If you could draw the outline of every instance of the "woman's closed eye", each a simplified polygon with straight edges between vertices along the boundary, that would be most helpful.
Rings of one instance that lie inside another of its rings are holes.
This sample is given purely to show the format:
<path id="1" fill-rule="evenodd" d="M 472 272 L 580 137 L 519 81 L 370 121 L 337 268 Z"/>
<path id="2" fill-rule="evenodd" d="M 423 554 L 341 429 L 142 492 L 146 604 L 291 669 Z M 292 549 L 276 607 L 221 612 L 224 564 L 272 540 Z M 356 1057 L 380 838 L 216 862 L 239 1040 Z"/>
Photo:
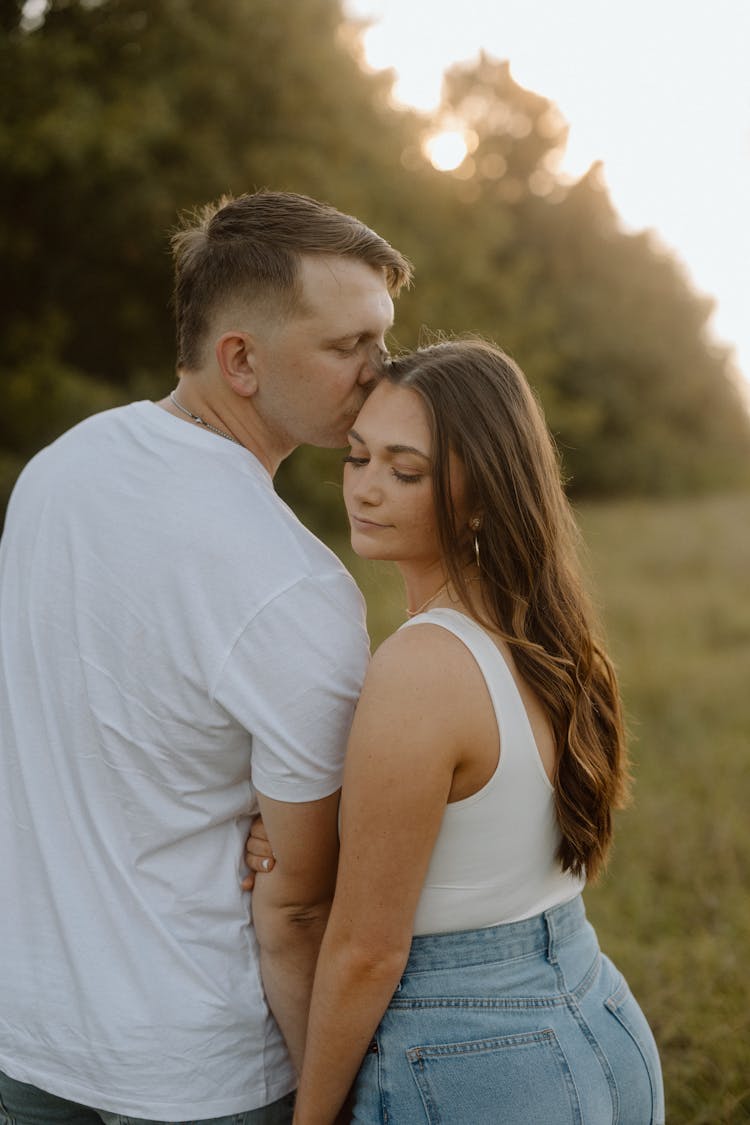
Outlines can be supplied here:
<path id="1" fill-rule="evenodd" d="M 419 472 L 407 472 L 400 470 L 394 466 L 392 469 L 393 474 L 397 480 L 403 483 L 412 484 L 420 482 L 423 478 L 424 474 Z"/>
<path id="2" fill-rule="evenodd" d="M 400 469 L 395 466 L 391 466 L 391 471 L 396 480 L 402 483 L 411 484 L 417 483 L 423 479 L 424 473 L 416 471 L 411 472 Z M 369 464 L 369 458 L 349 454 L 342 459 L 344 463 L 350 465 L 354 468 L 360 468 Z"/>

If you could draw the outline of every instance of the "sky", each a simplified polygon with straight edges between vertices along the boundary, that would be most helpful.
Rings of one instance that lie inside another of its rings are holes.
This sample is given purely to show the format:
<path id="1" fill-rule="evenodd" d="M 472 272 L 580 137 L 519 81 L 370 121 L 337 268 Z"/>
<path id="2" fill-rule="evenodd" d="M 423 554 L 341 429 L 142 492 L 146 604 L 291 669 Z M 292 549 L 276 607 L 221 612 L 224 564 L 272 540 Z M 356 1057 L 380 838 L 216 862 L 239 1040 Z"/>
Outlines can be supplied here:
<path id="1" fill-rule="evenodd" d="M 561 171 L 577 178 L 600 159 L 612 202 L 629 230 L 652 229 L 683 264 L 694 287 L 718 302 L 710 327 L 714 338 L 733 347 L 736 364 L 750 386 L 750 6 L 748 0 L 526 0 L 343 0 L 347 14 L 372 21 L 363 38 L 370 66 L 396 70 L 395 101 L 431 113 L 439 105 L 442 74 L 452 63 L 476 58 L 480 48 L 497 58 L 509 60 L 514 81 L 554 101 L 570 126 L 568 145 Z"/>

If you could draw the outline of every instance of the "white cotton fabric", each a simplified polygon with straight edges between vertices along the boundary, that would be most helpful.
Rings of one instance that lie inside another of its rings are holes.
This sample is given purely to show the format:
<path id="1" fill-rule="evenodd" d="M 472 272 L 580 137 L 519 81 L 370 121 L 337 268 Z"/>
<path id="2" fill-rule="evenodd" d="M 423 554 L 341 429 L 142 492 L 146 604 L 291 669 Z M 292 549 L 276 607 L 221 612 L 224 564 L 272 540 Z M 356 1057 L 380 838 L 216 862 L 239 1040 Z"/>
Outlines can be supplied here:
<path id="1" fill-rule="evenodd" d="M 307 531 L 274 492 L 269 474 L 249 451 L 170 415 L 151 402 L 141 402 L 87 419 L 33 459 L 23 472 L 11 499 L 0 558 L 0 1067 L 9 1075 L 80 1103 L 127 1115 L 162 1120 L 202 1119 L 237 1113 L 273 1102 L 296 1083 L 284 1043 L 263 997 L 249 895 L 241 893 L 244 842 L 258 791 L 278 800 L 303 803 L 329 795 L 340 786 L 345 743 L 369 654 L 362 597 L 336 557 Z"/>
<path id="2" fill-rule="evenodd" d="M 522 699 L 503 655 L 484 629 L 466 615 L 448 608 L 436 608 L 415 617 L 401 627 L 428 624 L 440 626 L 457 636 L 471 652 L 484 677 L 497 720 L 500 744 L 499 762 L 491 779 L 478 791 L 466 799 L 447 804 L 417 909 L 414 926 L 414 934 L 440 933 L 482 928 L 525 919 L 573 898 L 582 890 L 585 881 L 563 872 L 555 856 L 561 838 L 554 808 L 554 790 L 546 775 Z"/>

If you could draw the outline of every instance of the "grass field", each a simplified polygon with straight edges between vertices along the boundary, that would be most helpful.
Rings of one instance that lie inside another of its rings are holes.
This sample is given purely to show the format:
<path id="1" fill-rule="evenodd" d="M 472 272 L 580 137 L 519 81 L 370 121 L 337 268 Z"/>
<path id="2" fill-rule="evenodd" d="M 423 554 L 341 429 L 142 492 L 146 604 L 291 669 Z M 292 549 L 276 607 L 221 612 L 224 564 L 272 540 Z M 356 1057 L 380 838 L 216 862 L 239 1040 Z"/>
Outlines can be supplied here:
<path id="1" fill-rule="evenodd" d="M 750 929 L 750 495 L 670 502 L 628 502 L 582 507 L 578 513 L 587 546 L 592 585 L 621 678 L 631 732 L 636 788 L 632 807 L 619 817 L 615 850 L 605 879 L 585 895 L 603 947 L 624 971 L 649 1018 L 662 1053 L 669 1125 L 733 1125 L 750 1121 Z M 405 618 L 399 576 L 387 566 L 363 563 L 341 550 L 365 592 L 374 646 Z"/>

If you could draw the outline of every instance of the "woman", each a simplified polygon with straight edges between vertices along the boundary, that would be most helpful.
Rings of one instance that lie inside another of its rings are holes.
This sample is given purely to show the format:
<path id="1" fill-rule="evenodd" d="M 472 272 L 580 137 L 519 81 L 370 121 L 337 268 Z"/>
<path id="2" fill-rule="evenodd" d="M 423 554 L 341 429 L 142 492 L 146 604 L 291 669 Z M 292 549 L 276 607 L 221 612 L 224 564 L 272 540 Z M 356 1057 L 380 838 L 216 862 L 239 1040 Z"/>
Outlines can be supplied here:
<path id="1" fill-rule="evenodd" d="M 603 866 L 611 840 L 613 811 L 625 800 L 628 781 L 619 698 L 613 668 L 596 637 L 576 564 L 576 529 L 561 486 L 556 455 L 541 412 L 520 370 L 488 343 L 444 342 L 393 362 L 355 421 L 343 480 L 354 550 L 363 557 L 396 561 L 405 581 L 411 620 L 377 650 L 371 664 L 350 736 L 341 808 L 341 854 L 336 893 L 317 968 L 295 1125 L 332 1123 L 354 1082 L 354 1122 L 546 1125 L 664 1122 L 659 1056 L 646 1021 L 618 970 L 600 954 L 579 893 Z"/>

